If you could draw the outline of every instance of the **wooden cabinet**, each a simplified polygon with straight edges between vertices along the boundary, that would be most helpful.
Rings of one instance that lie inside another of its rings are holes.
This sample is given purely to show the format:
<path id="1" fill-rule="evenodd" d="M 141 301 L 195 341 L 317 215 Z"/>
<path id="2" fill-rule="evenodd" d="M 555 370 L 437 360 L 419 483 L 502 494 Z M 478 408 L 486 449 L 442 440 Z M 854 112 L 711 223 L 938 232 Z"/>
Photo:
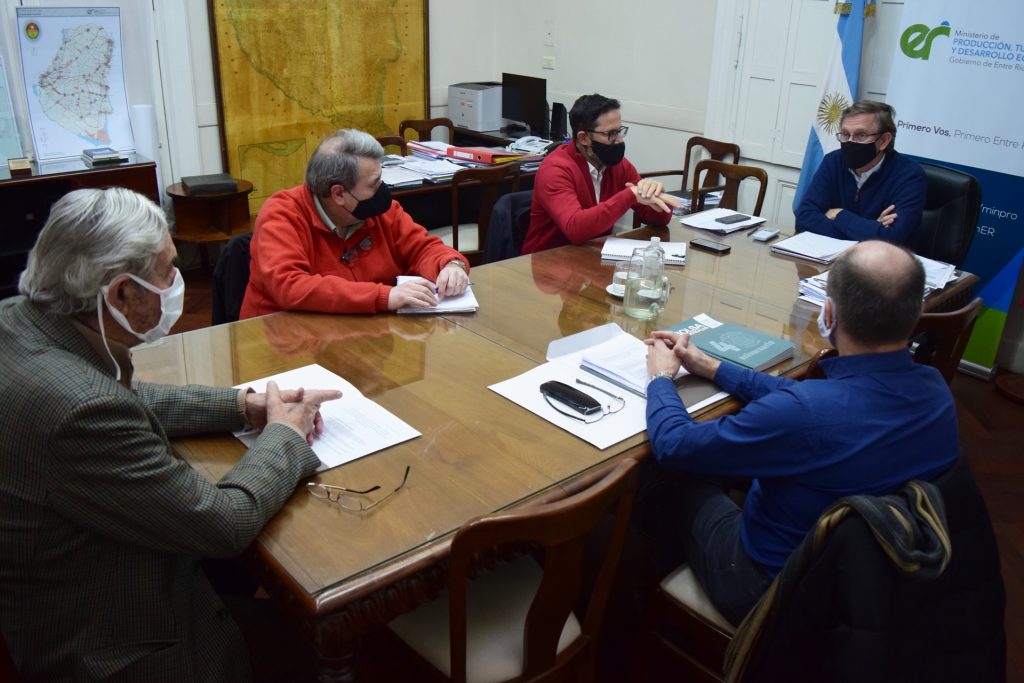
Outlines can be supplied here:
<path id="1" fill-rule="evenodd" d="M 3 220 L 3 227 L 0 231 L 0 299 L 17 293 L 17 281 L 26 264 L 27 256 L 48 216 L 51 205 L 67 193 L 77 189 L 119 186 L 131 189 L 159 203 L 155 162 L 130 154 L 128 163 L 89 169 L 81 160 L 33 164 L 33 175 L 11 178 L 6 168 L 0 169 L 0 214 Z"/>

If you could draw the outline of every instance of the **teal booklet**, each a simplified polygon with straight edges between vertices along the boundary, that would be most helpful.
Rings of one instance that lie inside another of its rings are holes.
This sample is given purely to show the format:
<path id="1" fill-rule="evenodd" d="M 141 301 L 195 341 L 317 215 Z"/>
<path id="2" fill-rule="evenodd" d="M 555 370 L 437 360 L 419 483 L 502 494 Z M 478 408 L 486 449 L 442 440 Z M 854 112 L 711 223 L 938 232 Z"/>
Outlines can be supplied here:
<path id="1" fill-rule="evenodd" d="M 693 343 L 704 352 L 718 359 L 759 371 L 776 364 L 794 355 L 794 348 L 792 343 L 784 339 L 763 334 L 738 325 L 720 322 L 706 314 L 700 314 L 670 328 L 674 332 L 689 334 Z"/>

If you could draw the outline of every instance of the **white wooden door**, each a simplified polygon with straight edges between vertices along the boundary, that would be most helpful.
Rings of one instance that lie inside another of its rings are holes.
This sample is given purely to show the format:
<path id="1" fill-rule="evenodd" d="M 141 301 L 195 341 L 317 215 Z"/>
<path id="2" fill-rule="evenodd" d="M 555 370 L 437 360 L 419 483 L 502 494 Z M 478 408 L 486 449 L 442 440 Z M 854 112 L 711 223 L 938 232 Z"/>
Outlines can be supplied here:
<path id="1" fill-rule="evenodd" d="M 824 72 L 835 32 L 834 3 L 829 0 L 749 0 L 744 31 L 746 38 L 740 68 L 740 88 L 737 123 L 737 140 L 745 157 L 764 162 L 794 167 L 800 166 L 806 145 L 818 87 Z"/>

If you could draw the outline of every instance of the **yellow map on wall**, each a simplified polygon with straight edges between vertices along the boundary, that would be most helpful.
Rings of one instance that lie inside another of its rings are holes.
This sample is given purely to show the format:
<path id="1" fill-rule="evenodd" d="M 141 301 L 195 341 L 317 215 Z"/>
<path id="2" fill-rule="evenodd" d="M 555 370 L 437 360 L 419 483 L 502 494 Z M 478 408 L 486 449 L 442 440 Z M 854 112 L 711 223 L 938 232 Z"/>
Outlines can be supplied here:
<path id="1" fill-rule="evenodd" d="M 302 1 L 216 0 L 213 4 L 223 121 L 229 173 L 254 183 L 249 205 L 253 216 L 271 193 L 301 183 L 309 155 L 326 134 L 337 128 L 359 128 L 377 136 L 397 134 L 399 121 L 408 118 L 424 118 L 427 110 L 426 33 L 426 0 L 306 0 Z"/>

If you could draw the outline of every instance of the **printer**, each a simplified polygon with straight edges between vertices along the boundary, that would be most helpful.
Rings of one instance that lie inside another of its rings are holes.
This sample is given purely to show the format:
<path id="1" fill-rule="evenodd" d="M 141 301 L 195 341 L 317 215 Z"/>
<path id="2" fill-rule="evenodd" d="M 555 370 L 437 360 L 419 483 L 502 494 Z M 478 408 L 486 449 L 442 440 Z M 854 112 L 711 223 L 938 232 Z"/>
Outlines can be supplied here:
<path id="1" fill-rule="evenodd" d="M 492 131 L 500 129 L 502 125 L 502 85 L 496 82 L 482 82 L 478 83 L 461 83 L 450 85 L 448 89 L 448 116 L 456 126 L 478 131 Z"/>

